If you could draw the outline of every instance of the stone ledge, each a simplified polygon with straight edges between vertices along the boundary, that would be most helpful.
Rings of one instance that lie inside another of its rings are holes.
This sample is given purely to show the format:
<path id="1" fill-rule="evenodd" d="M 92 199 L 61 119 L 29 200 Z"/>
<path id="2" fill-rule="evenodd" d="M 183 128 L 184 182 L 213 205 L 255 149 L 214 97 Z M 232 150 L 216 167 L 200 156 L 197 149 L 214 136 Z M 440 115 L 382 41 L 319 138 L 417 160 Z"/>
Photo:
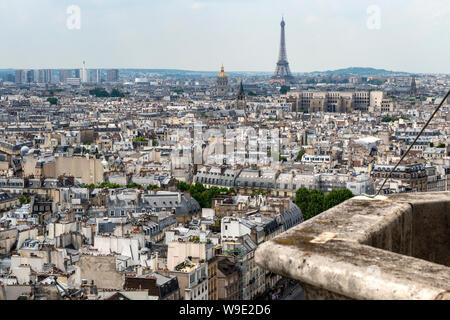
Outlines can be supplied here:
<path id="1" fill-rule="evenodd" d="M 314 291 L 310 298 L 384 299 L 450 299 L 450 269 L 448 265 L 450 245 L 449 237 L 450 205 L 450 192 L 401 194 L 373 199 L 362 197 L 355 197 L 293 228 L 258 247 L 255 256 L 256 263 L 260 266 L 283 276 L 298 280 Z M 423 259 L 423 256 L 437 261 L 431 262 Z M 308 290 L 304 290 L 308 299 Z"/>

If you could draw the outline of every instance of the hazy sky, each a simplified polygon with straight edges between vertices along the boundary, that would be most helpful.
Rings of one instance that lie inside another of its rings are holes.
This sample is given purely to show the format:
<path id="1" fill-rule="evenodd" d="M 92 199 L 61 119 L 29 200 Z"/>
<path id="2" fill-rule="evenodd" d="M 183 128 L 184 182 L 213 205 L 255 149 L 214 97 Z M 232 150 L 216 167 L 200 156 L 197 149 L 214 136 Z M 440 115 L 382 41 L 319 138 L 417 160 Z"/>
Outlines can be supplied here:
<path id="1" fill-rule="evenodd" d="M 305 72 L 359 66 L 420 73 L 450 73 L 450 0 L 314 0 L 88 0 L 0 0 L 0 68 L 80 68 L 84 59 L 88 68 L 173 68 L 195 70 L 218 70 L 223 62 L 226 71 L 273 71 L 278 57 L 281 15 L 285 16 L 287 51 L 288 58 L 292 72 Z M 80 8 L 80 29 L 68 29 L 67 24 L 67 8 L 74 4 Z"/>

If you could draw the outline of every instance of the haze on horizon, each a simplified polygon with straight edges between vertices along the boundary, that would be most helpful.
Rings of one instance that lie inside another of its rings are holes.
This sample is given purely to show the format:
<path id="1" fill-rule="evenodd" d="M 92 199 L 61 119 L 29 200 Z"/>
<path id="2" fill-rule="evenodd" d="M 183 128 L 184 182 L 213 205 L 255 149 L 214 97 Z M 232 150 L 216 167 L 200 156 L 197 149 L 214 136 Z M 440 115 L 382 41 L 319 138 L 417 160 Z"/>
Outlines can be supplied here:
<path id="1" fill-rule="evenodd" d="M 281 15 L 285 17 L 287 53 L 292 73 L 331 70 L 350 67 L 368 67 L 417 73 L 450 73 L 450 43 L 447 38 L 450 31 L 450 2 L 446 0 L 371 0 L 319 0 L 315 1 L 299 0 L 137 0 L 122 1 L 118 0 L 0 0 L 1 37 L 4 41 L 0 55 L 0 68 L 80 68 L 84 59 L 88 68 L 120 68 L 177 69 L 205 71 L 218 71 L 223 62 L 226 71 L 273 71 L 278 57 Z M 66 9 L 72 5 L 78 6 L 81 11 L 80 29 L 68 29 L 66 24 L 69 16 Z M 374 16 L 366 11 L 372 6 L 379 8 L 379 28 L 370 28 L 367 20 Z"/>

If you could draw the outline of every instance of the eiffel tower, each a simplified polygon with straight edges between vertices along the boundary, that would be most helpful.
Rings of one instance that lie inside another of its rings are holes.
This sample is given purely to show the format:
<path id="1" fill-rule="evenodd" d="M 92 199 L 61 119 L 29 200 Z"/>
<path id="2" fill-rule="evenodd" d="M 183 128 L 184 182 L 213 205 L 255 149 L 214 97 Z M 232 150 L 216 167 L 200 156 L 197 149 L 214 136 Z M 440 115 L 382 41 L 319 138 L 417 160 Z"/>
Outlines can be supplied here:
<path id="1" fill-rule="evenodd" d="M 287 59 L 285 39 L 285 23 L 284 18 L 282 18 L 281 25 L 281 32 L 280 47 L 279 56 L 275 71 L 271 79 L 270 83 L 291 83 L 296 79 L 292 76 Z"/>

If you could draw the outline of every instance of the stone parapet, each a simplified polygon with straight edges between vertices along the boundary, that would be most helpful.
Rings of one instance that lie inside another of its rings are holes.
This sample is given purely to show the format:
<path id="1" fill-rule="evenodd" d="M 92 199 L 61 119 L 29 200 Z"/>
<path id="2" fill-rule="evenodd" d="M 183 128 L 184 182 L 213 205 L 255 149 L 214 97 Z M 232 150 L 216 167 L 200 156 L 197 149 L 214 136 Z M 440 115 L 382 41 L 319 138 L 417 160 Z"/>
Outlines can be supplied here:
<path id="1" fill-rule="evenodd" d="M 306 221 L 259 246 L 255 254 L 255 260 L 258 265 L 280 275 L 297 280 L 303 284 L 306 299 L 450 299 L 450 192 L 429 192 L 379 196 L 374 199 L 360 196 L 351 199 Z"/>

